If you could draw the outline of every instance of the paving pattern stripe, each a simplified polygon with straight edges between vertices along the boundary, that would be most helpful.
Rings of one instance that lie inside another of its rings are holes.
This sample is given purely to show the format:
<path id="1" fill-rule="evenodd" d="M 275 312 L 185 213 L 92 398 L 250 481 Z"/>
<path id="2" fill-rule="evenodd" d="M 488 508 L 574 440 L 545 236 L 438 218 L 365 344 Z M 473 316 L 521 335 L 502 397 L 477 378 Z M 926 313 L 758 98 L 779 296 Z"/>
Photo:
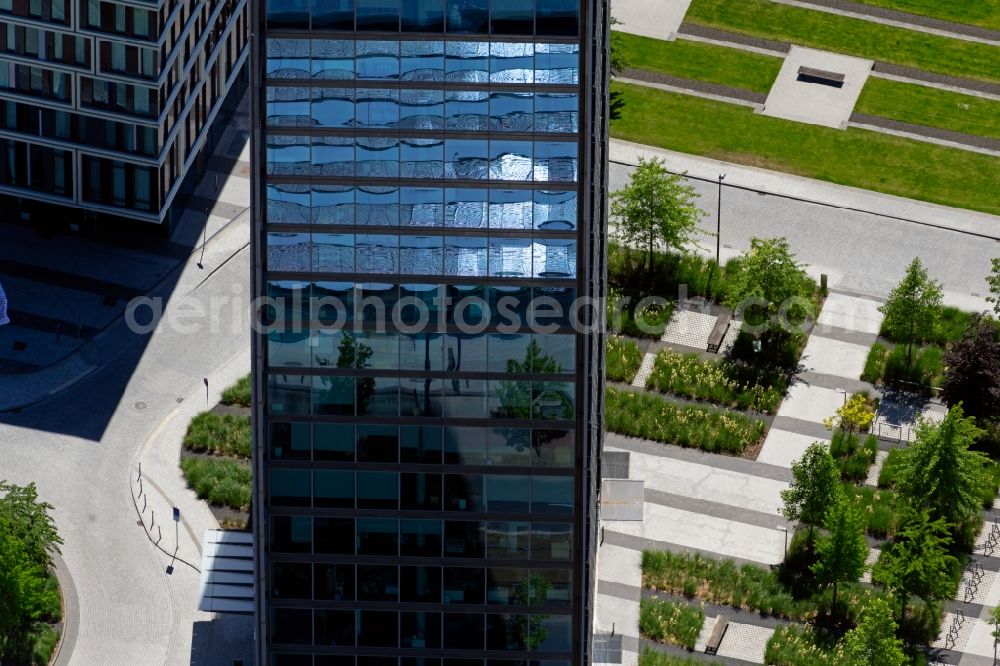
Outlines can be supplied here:
<path id="1" fill-rule="evenodd" d="M 604 534 L 605 543 L 641 552 L 647 550 L 657 550 L 682 554 L 683 553 L 700 554 L 707 558 L 715 560 L 730 560 L 739 565 L 748 564 L 756 566 L 767 566 L 759 561 L 724 555 L 711 551 L 699 549 L 663 541 L 659 541 L 605 529 Z"/>
<path id="2" fill-rule="evenodd" d="M 792 478 L 791 470 L 783 467 L 736 457 L 714 454 L 695 449 L 689 449 L 647 440 L 624 436 L 616 433 L 608 432 L 605 437 L 605 446 L 642 453 L 658 457 L 668 458 L 710 466 L 781 482 L 790 482 Z"/>
<path id="3" fill-rule="evenodd" d="M 871 384 L 859 379 L 852 379 L 829 374 L 810 371 L 805 371 L 797 374 L 797 380 L 808 385 L 829 389 L 843 389 L 853 393 L 867 391 L 871 394 L 876 396 L 881 395 L 881 391 Z"/>
<path id="4" fill-rule="evenodd" d="M 597 583 L 597 593 L 625 600 L 638 602 L 641 599 L 643 592 L 642 588 L 621 583 L 602 580 L 599 579 Z"/>
<path id="5" fill-rule="evenodd" d="M 784 431 L 815 437 L 819 440 L 828 441 L 830 438 L 830 432 L 823 424 L 787 416 L 776 416 L 772 424 L 772 428 L 777 428 Z"/>
<path id="6" fill-rule="evenodd" d="M 869 347 L 876 341 L 877 335 L 862 331 L 835 326 L 819 324 L 815 326 L 810 337 L 818 337 L 832 339 L 837 341 Z"/>
<path id="7" fill-rule="evenodd" d="M 778 515 L 732 505 L 665 492 L 645 487 L 645 502 L 713 517 L 742 523 L 768 529 L 775 529 L 778 524 L 786 522 Z"/>
<path id="8" fill-rule="evenodd" d="M 33 282 L 101 296 L 101 297 L 112 296 L 118 299 L 127 300 L 140 296 L 146 293 L 143 289 L 68 272 L 49 267 L 27 264 L 4 257 L 2 275 L 7 276 L 12 276 L 29 280 Z"/>

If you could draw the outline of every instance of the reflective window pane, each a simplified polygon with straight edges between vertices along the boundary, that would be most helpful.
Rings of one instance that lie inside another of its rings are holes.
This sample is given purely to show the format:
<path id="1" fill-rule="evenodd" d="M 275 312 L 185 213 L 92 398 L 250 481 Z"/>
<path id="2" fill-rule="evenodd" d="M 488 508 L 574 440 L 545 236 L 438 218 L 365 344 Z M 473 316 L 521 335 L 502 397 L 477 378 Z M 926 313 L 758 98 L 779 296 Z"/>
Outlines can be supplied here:
<path id="1" fill-rule="evenodd" d="M 529 35 L 534 33 L 534 0 L 492 0 L 491 25 L 493 34 Z"/>
<path id="2" fill-rule="evenodd" d="M 399 30 L 400 0 L 356 0 L 356 25 L 358 30 L 384 31 L 395 32 Z"/>
<path id="3" fill-rule="evenodd" d="M 445 72 L 444 47 L 444 41 L 403 41 L 401 45 L 400 78 L 406 81 L 443 81 Z M 409 8 L 405 6 L 404 13 Z"/>
<path id="4" fill-rule="evenodd" d="M 402 0 L 402 16 L 401 27 L 404 32 L 440 32 L 444 31 L 445 0 Z"/>
<path id="5" fill-rule="evenodd" d="M 355 44 L 353 40 L 311 40 L 311 69 L 312 77 L 322 79 L 351 80 L 355 79 Z"/>
<path id="6" fill-rule="evenodd" d="M 488 20 L 489 16 L 489 0 L 448 0 L 447 7 L 447 29 L 449 33 L 472 33 L 487 34 L 489 30 Z"/>

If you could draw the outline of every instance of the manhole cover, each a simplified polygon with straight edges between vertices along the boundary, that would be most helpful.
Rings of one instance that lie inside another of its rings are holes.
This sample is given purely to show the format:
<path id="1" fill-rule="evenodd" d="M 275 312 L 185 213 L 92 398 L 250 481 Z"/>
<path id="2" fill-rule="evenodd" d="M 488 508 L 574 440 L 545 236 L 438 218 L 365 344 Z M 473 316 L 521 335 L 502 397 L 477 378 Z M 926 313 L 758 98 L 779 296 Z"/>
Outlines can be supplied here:
<path id="1" fill-rule="evenodd" d="M 139 401 L 135 403 L 134 407 L 136 411 L 143 411 L 147 409 L 147 403 L 143 401 Z"/>
<path id="2" fill-rule="evenodd" d="M 184 398 L 182 397 L 178 397 L 176 400 L 177 403 L 182 403 L 184 400 Z"/>

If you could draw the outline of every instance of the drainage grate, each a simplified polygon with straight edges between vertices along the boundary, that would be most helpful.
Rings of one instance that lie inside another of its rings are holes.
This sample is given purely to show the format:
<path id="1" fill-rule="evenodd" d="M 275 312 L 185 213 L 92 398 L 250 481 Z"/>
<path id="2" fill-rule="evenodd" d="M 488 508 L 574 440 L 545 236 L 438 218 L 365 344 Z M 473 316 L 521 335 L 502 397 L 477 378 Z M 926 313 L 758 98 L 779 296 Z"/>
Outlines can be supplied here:
<path id="1" fill-rule="evenodd" d="M 595 634 L 594 641 L 593 664 L 622 664 L 622 635 L 615 636 L 608 634 Z"/>
<path id="2" fill-rule="evenodd" d="M 609 451 L 603 453 L 602 464 L 602 478 L 609 479 L 629 479 L 629 469 L 630 453 L 626 451 L 622 452 L 616 451 Z"/>

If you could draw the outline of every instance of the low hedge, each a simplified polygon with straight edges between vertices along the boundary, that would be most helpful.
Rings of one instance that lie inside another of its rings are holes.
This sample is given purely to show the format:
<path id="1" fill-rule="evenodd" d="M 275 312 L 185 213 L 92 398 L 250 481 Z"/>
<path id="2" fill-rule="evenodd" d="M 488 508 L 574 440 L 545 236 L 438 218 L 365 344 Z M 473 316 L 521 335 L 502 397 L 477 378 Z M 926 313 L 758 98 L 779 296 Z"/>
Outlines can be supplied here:
<path id="1" fill-rule="evenodd" d="M 640 605 L 639 628 L 642 636 L 661 642 L 693 650 L 706 616 L 701 609 L 685 603 L 643 598 Z"/>
<path id="2" fill-rule="evenodd" d="M 743 363 L 724 360 L 718 361 L 705 361 L 697 354 L 680 354 L 664 348 L 657 356 L 647 386 L 663 392 L 741 409 L 749 409 L 770 414 L 776 412 L 789 385 L 788 378 L 784 373 L 763 369 Z"/>
<path id="3" fill-rule="evenodd" d="M 642 363 L 643 355 L 639 347 L 635 342 L 619 336 L 609 335 L 606 340 L 606 376 L 608 380 L 629 383 L 633 381 Z"/>
<path id="4" fill-rule="evenodd" d="M 226 456 L 232 456 L 249 459 L 251 455 L 252 439 L 250 417 L 227 414 L 221 415 L 210 412 L 202 412 L 193 418 L 189 425 L 183 441 L 184 448 L 194 452 L 203 452 Z"/>
<path id="5" fill-rule="evenodd" d="M 227 458 L 205 458 L 193 457 L 181 460 L 181 467 L 188 484 L 196 493 L 198 497 L 212 503 L 240 511 L 249 511 L 252 493 L 252 475 L 249 463 Z"/>
<path id="6" fill-rule="evenodd" d="M 251 407 L 251 379 L 249 374 L 236 381 L 238 382 L 224 390 L 221 400 L 222 404 L 246 407 Z"/>
<path id="7" fill-rule="evenodd" d="M 656 396 L 643 393 L 636 393 L 609 388 L 606 393 L 605 416 L 607 429 L 620 434 L 719 453 L 741 455 L 749 448 L 762 440 L 766 432 L 766 425 L 763 421 L 717 409 L 689 406 L 681 406 Z"/>

